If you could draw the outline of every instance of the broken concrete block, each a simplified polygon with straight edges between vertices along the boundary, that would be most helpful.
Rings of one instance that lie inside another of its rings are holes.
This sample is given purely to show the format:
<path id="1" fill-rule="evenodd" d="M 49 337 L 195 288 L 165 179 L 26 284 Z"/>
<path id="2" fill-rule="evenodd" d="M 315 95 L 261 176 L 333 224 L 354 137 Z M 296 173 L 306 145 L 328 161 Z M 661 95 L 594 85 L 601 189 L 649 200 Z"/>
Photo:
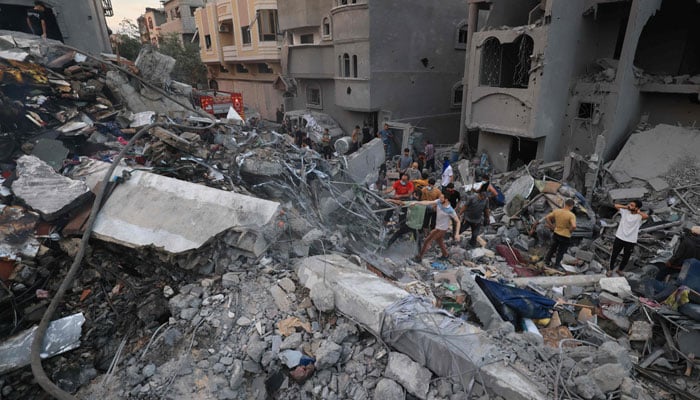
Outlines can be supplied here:
<path id="1" fill-rule="evenodd" d="M 374 400 L 404 400 L 406 396 L 405 397 L 404 391 L 400 385 L 394 381 L 390 379 L 382 378 L 377 384 L 374 391 Z"/>
<path id="2" fill-rule="evenodd" d="M 601 304 L 623 304 L 624 302 L 622 299 L 609 293 L 605 292 L 601 292 L 599 295 L 599 300 Z"/>
<path id="3" fill-rule="evenodd" d="M 12 183 L 12 191 L 22 202 L 34 210 L 40 213 L 45 220 L 52 221 L 78 206 L 92 196 L 92 194 L 86 184 L 60 175 L 48 164 L 34 156 L 22 156 L 17 161 L 17 173 L 18 179 Z"/>
<path id="4" fill-rule="evenodd" d="M 432 374 L 430 371 L 412 360 L 407 356 L 401 353 L 391 352 L 389 355 L 389 360 L 384 375 L 388 378 L 393 379 L 403 386 L 408 392 L 420 399 L 426 399 Z"/>
<path id="5" fill-rule="evenodd" d="M 615 189 L 608 191 L 608 196 L 611 202 L 618 203 L 624 200 L 632 200 L 639 199 L 643 198 L 646 194 L 648 192 L 646 188 L 639 187 L 635 188 L 631 188 Z"/>
<path id="6" fill-rule="evenodd" d="M 159 52 L 151 46 L 145 46 L 141 50 L 135 62 L 136 67 L 138 68 L 142 77 L 150 82 L 162 85 L 166 84 L 170 79 L 170 75 L 176 63 L 175 59 Z"/>
<path id="7" fill-rule="evenodd" d="M 313 303 L 319 311 L 324 312 L 328 312 L 332 311 L 335 307 L 335 302 L 334 293 L 324 282 L 318 282 L 312 286 L 310 290 L 310 296 Z"/>
<path id="8" fill-rule="evenodd" d="M 272 297 L 280 311 L 285 312 L 289 312 L 291 309 L 291 304 L 288 298 L 286 293 L 277 285 L 273 285 L 270 289 L 270 293 Z"/>
<path id="9" fill-rule="evenodd" d="M 316 360 L 315 365 L 317 369 L 321 369 L 332 366 L 336 364 L 340 358 L 342 351 L 342 347 L 330 340 L 327 340 L 322 342 L 316 353 Z"/>
<path id="10" fill-rule="evenodd" d="M 8 260 L 16 260 L 19 258 L 25 258 L 32 259 L 36 257 L 39 251 L 41 245 L 34 235 L 36 225 L 39 221 L 39 215 L 35 213 L 28 211 L 19 206 L 8 206 L 0 205 L 1 210 L 0 215 L 0 243 L 0 258 Z"/>
<path id="11" fill-rule="evenodd" d="M 666 190 L 670 187 L 667 181 L 661 178 L 657 177 L 649 180 L 648 181 L 649 184 L 655 192 L 658 192 Z"/>
<path id="12" fill-rule="evenodd" d="M 462 267 L 459 271 L 460 275 L 460 287 L 466 292 L 470 299 L 471 309 L 475 314 L 486 330 L 503 330 L 506 332 L 514 332 L 514 326 L 508 322 L 504 321 L 493 305 L 493 304 L 478 285 L 466 267 Z"/>
<path id="13" fill-rule="evenodd" d="M 59 171 L 63 166 L 63 164 L 69 153 L 69 149 L 64 146 L 62 141 L 50 139 L 39 139 L 32 149 L 32 155 L 33 155 L 42 160 L 52 167 L 55 171 Z"/>
<path id="14" fill-rule="evenodd" d="M 630 285 L 625 277 L 608 277 L 600 279 L 599 284 L 602 290 L 606 291 L 610 293 L 618 295 L 624 298 L 628 296 L 632 293 Z"/>
<path id="15" fill-rule="evenodd" d="M 130 179 L 116 187 L 101 209 L 95 223 L 93 235 L 98 239 L 134 248 L 153 246 L 168 253 L 177 254 L 200 248 L 215 236 L 227 232 L 226 243 L 247 255 L 258 257 L 266 250 L 270 243 L 262 232 L 274 233 L 274 219 L 278 214 L 279 203 L 220 190 L 143 171 L 134 171 Z M 108 170 L 109 164 L 96 161 L 85 162 L 73 175 L 84 177 L 88 186 L 96 186 Z M 121 175 L 121 167 L 117 167 L 115 175 Z"/>
<path id="16" fill-rule="evenodd" d="M 620 364 L 606 364 L 592 369 L 588 374 L 593 380 L 603 393 L 607 393 L 619 388 L 622 383 L 622 380 L 627 376 L 627 372 Z"/>
<path id="17" fill-rule="evenodd" d="M 358 151 L 346 157 L 347 163 L 347 173 L 355 182 L 362 183 L 367 183 L 372 181 L 376 181 L 376 174 L 379 168 L 385 161 L 385 152 L 383 144 L 380 138 L 375 138 L 361 147 Z"/>
<path id="18" fill-rule="evenodd" d="M 575 256 L 577 259 L 589 262 L 593 260 L 594 254 L 595 253 L 579 249 L 575 252 Z"/>

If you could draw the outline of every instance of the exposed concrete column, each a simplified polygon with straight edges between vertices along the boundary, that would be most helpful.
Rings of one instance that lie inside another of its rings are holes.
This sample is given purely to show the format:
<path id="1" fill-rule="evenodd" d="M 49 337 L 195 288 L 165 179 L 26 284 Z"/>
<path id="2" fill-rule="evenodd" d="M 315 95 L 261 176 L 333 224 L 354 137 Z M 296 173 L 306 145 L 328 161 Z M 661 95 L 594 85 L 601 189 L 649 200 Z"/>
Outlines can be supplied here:
<path id="1" fill-rule="evenodd" d="M 467 34 L 466 52 L 465 59 L 464 73 L 462 81 L 463 83 L 463 92 L 460 121 L 460 131 L 459 140 L 463 147 L 468 142 L 465 115 L 468 96 L 467 95 L 469 76 L 469 61 L 471 58 L 471 50 L 472 38 L 478 22 L 478 5 L 475 0 L 468 0 L 468 11 Z"/>

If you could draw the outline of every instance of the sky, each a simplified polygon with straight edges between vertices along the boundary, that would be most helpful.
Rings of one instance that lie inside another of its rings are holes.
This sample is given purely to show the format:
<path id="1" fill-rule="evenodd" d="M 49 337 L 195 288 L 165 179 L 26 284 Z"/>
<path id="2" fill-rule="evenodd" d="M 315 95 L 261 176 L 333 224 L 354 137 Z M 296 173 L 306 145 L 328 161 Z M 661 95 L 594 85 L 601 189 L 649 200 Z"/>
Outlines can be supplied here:
<path id="1" fill-rule="evenodd" d="M 107 23 L 111 29 L 116 32 L 119 27 L 119 23 L 125 18 L 130 20 L 135 23 L 138 17 L 144 12 L 146 7 L 158 8 L 162 6 L 160 0 L 111 0 L 114 11 L 114 17 L 107 17 Z"/>

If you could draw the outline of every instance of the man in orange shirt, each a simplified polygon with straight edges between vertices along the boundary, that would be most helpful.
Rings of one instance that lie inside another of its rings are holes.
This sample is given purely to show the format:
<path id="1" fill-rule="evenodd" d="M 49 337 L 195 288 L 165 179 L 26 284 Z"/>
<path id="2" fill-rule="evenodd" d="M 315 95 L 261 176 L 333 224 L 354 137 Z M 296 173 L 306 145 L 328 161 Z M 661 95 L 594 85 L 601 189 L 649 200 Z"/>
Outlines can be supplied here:
<path id="1" fill-rule="evenodd" d="M 576 218 L 572 210 L 575 204 L 572 199 L 566 199 L 564 208 L 555 210 L 548 214 L 545 218 L 545 222 L 550 229 L 552 229 L 554 233 L 551 246 L 545 258 L 545 263 L 549 264 L 556 251 L 555 267 L 561 269 L 561 261 L 569 246 L 572 233 L 576 228 Z"/>

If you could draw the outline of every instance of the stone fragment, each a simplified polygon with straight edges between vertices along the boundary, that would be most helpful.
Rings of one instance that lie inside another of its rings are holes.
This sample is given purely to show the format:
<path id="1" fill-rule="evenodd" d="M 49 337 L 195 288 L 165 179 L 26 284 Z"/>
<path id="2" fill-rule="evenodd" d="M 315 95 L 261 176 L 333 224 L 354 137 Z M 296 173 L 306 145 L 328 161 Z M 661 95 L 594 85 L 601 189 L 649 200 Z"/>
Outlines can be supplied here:
<path id="1" fill-rule="evenodd" d="M 605 395 L 590 376 L 586 375 L 582 375 L 574 379 L 574 382 L 576 393 L 586 400 L 597 399 L 604 399 Z"/>
<path id="2" fill-rule="evenodd" d="M 312 286 L 310 292 L 310 296 L 314 304 L 319 311 L 324 312 L 328 312 L 332 311 L 335 307 L 335 294 L 324 282 L 319 282 Z"/>
<path id="3" fill-rule="evenodd" d="M 297 332 L 285 338 L 282 343 L 279 350 L 296 349 L 300 347 L 302 343 L 302 334 Z"/>
<path id="4" fill-rule="evenodd" d="M 16 197 L 29 207 L 38 212 L 47 221 L 53 221 L 78 206 L 93 195 L 84 182 L 71 179 L 59 174 L 49 165 L 35 156 L 24 156 L 18 158 L 16 167 L 17 178 L 12 184 L 11 188 Z"/>
<path id="5" fill-rule="evenodd" d="M 146 378 L 149 378 L 154 375 L 156 370 L 156 366 L 153 364 L 148 364 L 143 368 L 142 373 Z"/>
<path id="6" fill-rule="evenodd" d="M 426 399 L 432 374 L 428 369 L 415 362 L 402 353 L 390 352 L 388 363 L 384 375 L 385 377 L 393 379 L 399 383 L 411 394 L 421 399 Z"/>
<path id="7" fill-rule="evenodd" d="M 284 278 L 283 278 L 278 281 L 278 285 L 286 292 L 289 293 L 287 294 L 292 293 L 296 290 L 296 286 L 294 282 L 290 279 L 286 277 Z"/>
<path id="8" fill-rule="evenodd" d="M 273 285 L 269 290 L 272 297 L 279 310 L 283 312 L 289 312 L 291 309 L 291 304 L 288 298 L 286 293 L 277 285 Z"/>
<path id="9" fill-rule="evenodd" d="M 338 345 L 331 341 L 323 341 L 321 345 L 316 352 L 316 362 L 315 364 L 317 369 L 321 369 L 335 365 L 338 361 L 340 357 L 342 351 L 342 347 Z"/>
<path id="10" fill-rule="evenodd" d="M 669 189 L 669 185 L 667 181 L 661 178 L 658 177 L 647 180 L 649 184 L 655 192 L 660 192 Z"/>
<path id="11" fill-rule="evenodd" d="M 235 287 L 240 281 L 238 275 L 234 273 L 229 272 L 222 275 L 222 287 L 227 288 Z"/>
<path id="12" fill-rule="evenodd" d="M 594 253 L 580 249 L 578 249 L 575 254 L 575 256 L 577 259 L 589 262 L 593 259 L 594 255 Z"/>
<path id="13" fill-rule="evenodd" d="M 644 197 L 648 191 L 647 189 L 642 187 L 634 188 L 613 189 L 608 191 L 608 196 L 611 201 L 618 203 L 622 201 L 626 201 L 640 199 Z"/>
<path id="14" fill-rule="evenodd" d="M 267 347 L 266 343 L 262 341 L 254 341 L 248 344 L 246 351 L 246 353 L 251 359 L 257 363 L 259 363 L 261 359 L 262 355 L 265 351 Z"/>
<path id="15" fill-rule="evenodd" d="M 229 386 L 232 390 L 236 390 L 240 387 L 244 380 L 244 372 L 242 360 L 236 359 L 233 362 L 231 370 L 231 374 L 229 382 Z"/>
<path id="16" fill-rule="evenodd" d="M 623 380 L 627 376 L 627 372 L 620 364 L 605 364 L 591 370 L 588 374 L 593 380 L 603 393 L 607 393 L 615 390 L 619 388 Z"/>
<path id="17" fill-rule="evenodd" d="M 241 316 L 236 322 L 237 325 L 242 327 L 249 326 L 252 322 L 250 319 L 244 316 Z"/>
<path id="18" fill-rule="evenodd" d="M 377 384 L 374 391 L 373 400 L 404 400 L 405 396 L 404 392 L 402 388 L 399 384 L 394 381 L 390 379 L 382 378 Z"/>

